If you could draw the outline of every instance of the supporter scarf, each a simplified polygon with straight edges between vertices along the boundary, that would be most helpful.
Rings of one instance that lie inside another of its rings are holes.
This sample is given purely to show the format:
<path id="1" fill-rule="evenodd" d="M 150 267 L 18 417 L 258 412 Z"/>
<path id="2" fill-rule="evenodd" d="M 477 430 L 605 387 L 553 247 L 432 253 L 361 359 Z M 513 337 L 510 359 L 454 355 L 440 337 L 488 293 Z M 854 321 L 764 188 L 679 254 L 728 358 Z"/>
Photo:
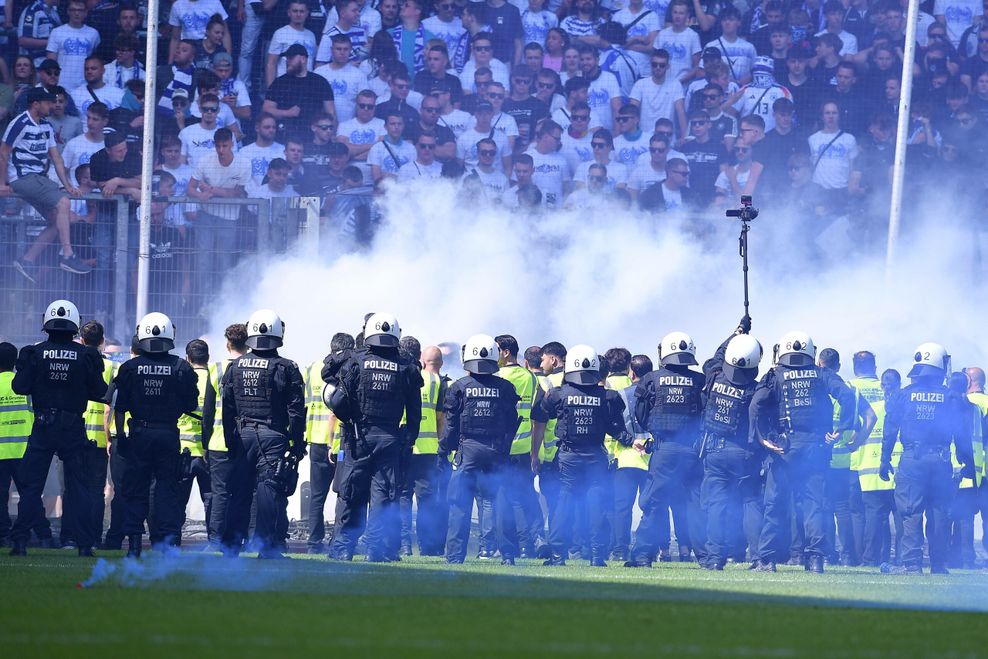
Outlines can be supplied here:
<path id="1" fill-rule="evenodd" d="M 424 29 L 420 24 L 415 37 L 413 63 L 413 67 L 416 72 L 424 70 L 425 33 Z M 400 54 L 402 49 L 403 25 L 400 24 L 391 29 L 393 41 L 398 52 Z"/>

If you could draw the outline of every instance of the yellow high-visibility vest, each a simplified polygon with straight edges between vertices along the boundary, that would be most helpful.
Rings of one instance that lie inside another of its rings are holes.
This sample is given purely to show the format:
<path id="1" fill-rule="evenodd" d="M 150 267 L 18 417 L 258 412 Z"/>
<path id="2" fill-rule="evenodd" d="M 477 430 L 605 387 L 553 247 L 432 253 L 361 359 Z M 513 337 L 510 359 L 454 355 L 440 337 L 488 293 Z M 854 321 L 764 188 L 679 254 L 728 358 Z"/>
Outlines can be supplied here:
<path id="1" fill-rule="evenodd" d="M 554 458 L 558 450 L 558 440 L 555 433 L 557 419 L 551 419 L 547 421 L 542 444 L 540 448 L 540 462 L 551 462 Z M 561 370 L 558 372 L 539 378 L 539 384 L 547 394 L 552 388 L 561 386 L 563 381 L 564 372 Z"/>
<path id="2" fill-rule="evenodd" d="M 29 397 L 18 394 L 13 391 L 11 385 L 14 375 L 14 371 L 0 372 L 0 459 L 19 459 L 23 457 L 33 425 L 34 416 Z"/>
<path id="3" fill-rule="evenodd" d="M 967 395 L 968 399 L 978 407 L 983 417 L 988 417 L 988 394 L 981 392 L 972 392 Z M 985 463 L 982 468 L 982 477 L 988 477 L 988 460 L 984 460 Z"/>
<path id="4" fill-rule="evenodd" d="M 884 403 L 884 396 L 879 379 L 874 377 L 856 377 L 848 380 L 848 384 L 853 387 L 855 391 L 871 405 L 873 409 L 875 404 L 880 402 Z M 859 445 L 853 448 L 850 457 L 850 467 L 854 472 L 859 469 L 865 443 L 859 440 Z M 837 422 L 840 415 L 835 415 L 835 425 Z"/>
<path id="5" fill-rule="evenodd" d="M 194 366 L 193 370 L 197 375 L 198 403 L 195 413 L 199 418 L 184 414 L 179 418 L 178 423 L 181 450 L 188 449 L 192 457 L 202 457 L 205 453 L 202 442 L 202 432 L 203 426 L 202 415 L 208 390 L 212 388 L 216 400 L 218 401 L 218 384 L 212 381 L 209 367 L 202 367 Z"/>
<path id="6" fill-rule="evenodd" d="M 84 414 L 84 419 L 87 438 L 90 442 L 95 442 L 98 447 L 105 449 L 108 441 L 106 429 L 104 424 L 106 404 L 101 402 L 89 401 Z M 103 357 L 103 371 L 102 376 L 104 381 L 108 386 L 113 380 L 115 368 L 114 363 Z"/>
<path id="7" fill-rule="evenodd" d="M 327 445 L 331 443 L 333 428 L 333 420 L 331 412 L 323 401 L 323 391 L 325 384 L 321 376 L 322 360 L 311 363 L 303 372 L 304 393 L 307 410 L 306 425 L 306 437 L 309 444 Z"/>
<path id="8" fill-rule="evenodd" d="M 972 404 L 970 410 L 972 429 L 972 447 L 974 459 L 975 479 L 965 478 L 961 480 L 958 486 L 961 489 L 968 489 L 980 486 L 984 477 L 985 465 L 985 459 L 983 429 L 983 414 L 979 406 Z M 953 466 L 957 468 L 961 466 L 957 458 L 955 445 L 951 442 L 951 458 Z"/>
<path id="9" fill-rule="evenodd" d="M 894 475 L 887 481 L 881 480 L 879 473 L 881 463 L 882 445 L 885 414 L 885 400 L 870 403 L 876 415 L 877 421 L 872 431 L 861 448 L 857 472 L 862 492 L 893 490 L 895 485 Z M 897 469 L 903 449 L 901 442 L 897 438 L 890 461 L 894 469 Z"/>
<path id="10" fill-rule="evenodd" d="M 225 372 L 233 358 L 227 358 L 227 359 L 209 364 L 210 379 L 214 382 L 217 389 L 216 406 L 213 427 L 213 431 L 207 447 L 208 451 L 226 452 L 228 450 L 225 441 L 223 428 L 222 409 L 222 388 L 221 384 Z"/>
<path id="11" fill-rule="evenodd" d="M 649 455 L 643 455 L 632 447 L 626 447 L 608 435 L 605 439 L 605 445 L 610 456 L 617 461 L 617 468 L 634 468 L 648 470 Z M 631 378 L 626 375 L 609 375 L 605 381 L 605 388 L 621 393 L 633 385 Z M 634 404 L 622 394 L 622 398 L 625 402 L 626 406 Z M 632 415 L 634 410 L 628 410 Z"/>
<path id="12" fill-rule="evenodd" d="M 512 364 L 499 369 L 497 375 L 509 381 L 514 387 L 520 399 L 517 405 L 517 413 L 521 420 L 510 450 L 510 455 L 521 455 L 531 453 L 532 439 L 532 432 L 531 411 L 540 385 L 536 376 L 527 369 L 517 364 Z"/>
<path id="13" fill-rule="evenodd" d="M 413 454 L 437 455 L 438 451 L 438 414 L 442 411 L 437 409 L 438 405 L 441 382 L 441 376 L 422 369 L 420 373 L 424 383 L 420 390 L 421 410 L 421 418 L 418 435 L 412 450 Z"/>

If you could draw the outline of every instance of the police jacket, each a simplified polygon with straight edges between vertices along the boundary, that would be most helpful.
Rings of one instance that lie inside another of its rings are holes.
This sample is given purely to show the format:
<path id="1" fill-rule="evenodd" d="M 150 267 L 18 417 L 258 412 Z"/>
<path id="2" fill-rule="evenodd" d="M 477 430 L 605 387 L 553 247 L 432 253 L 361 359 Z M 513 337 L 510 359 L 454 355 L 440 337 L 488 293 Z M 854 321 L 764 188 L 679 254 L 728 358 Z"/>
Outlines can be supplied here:
<path id="1" fill-rule="evenodd" d="M 853 429 L 856 423 L 856 405 L 854 392 L 831 370 L 812 365 L 792 366 L 776 364 L 762 379 L 757 386 L 750 405 L 750 436 L 753 441 L 768 438 L 773 434 L 786 434 L 791 441 L 818 441 L 826 434 L 833 432 L 842 432 Z M 836 428 L 834 424 L 834 401 L 840 404 L 840 416 Z"/>
<path id="2" fill-rule="evenodd" d="M 115 412 L 120 418 L 128 412 L 134 420 L 161 423 L 176 423 L 182 414 L 196 411 L 198 407 L 198 377 L 190 365 L 179 357 L 165 353 L 141 354 L 122 364 L 114 380 L 114 388 L 116 392 Z"/>
<path id="3" fill-rule="evenodd" d="M 353 351 L 350 349 L 329 353 L 323 360 L 323 366 L 320 372 L 320 375 L 324 382 L 336 386 L 339 381 L 339 374 L 344 365 L 350 360 Z"/>
<path id="4" fill-rule="evenodd" d="M 107 385 L 103 378 L 103 360 L 98 351 L 93 348 L 73 342 L 67 333 L 62 337 L 53 332 L 47 341 L 21 348 L 16 364 L 16 372 L 11 383 L 12 390 L 19 395 L 30 395 L 34 411 L 60 410 L 68 413 L 82 415 L 86 409 L 89 401 L 104 401 Z"/>
<path id="5" fill-rule="evenodd" d="M 352 410 L 350 417 L 362 427 L 379 427 L 396 433 L 404 415 L 405 420 L 403 433 L 406 443 L 412 444 L 417 440 L 421 418 L 421 403 L 420 392 L 424 383 L 418 366 L 399 354 L 398 349 L 369 346 L 352 351 L 348 360 L 339 370 L 339 387 L 346 399 L 346 406 Z M 328 368 L 324 366 L 323 375 L 325 380 Z"/>
<path id="6" fill-rule="evenodd" d="M 468 374 L 452 384 L 446 392 L 442 408 L 446 416 L 446 422 L 439 444 L 439 454 L 447 454 L 456 449 L 464 438 L 493 446 L 498 452 L 508 455 L 519 423 L 517 404 L 520 399 L 512 383 L 494 374 Z"/>
<path id="7" fill-rule="evenodd" d="M 966 400 L 963 395 L 952 392 L 935 377 L 914 378 L 911 384 L 891 396 L 886 403 L 882 445 L 882 461 L 890 462 L 894 446 L 897 439 L 901 442 L 904 449 L 927 448 L 934 450 L 949 448 L 951 441 L 955 444 L 958 462 L 973 466 L 972 440 L 972 429 L 966 410 Z"/>
<path id="8" fill-rule="evenodd" d="M 231 362 L 224 374 L 221 389 L 222 413 L 224 432 L 229 438 L 236 435 L 239 423 L 248 422 L 260 423 L 288 436 L 294 444 L 303 441 L 305 426 L 305 415 L 304 388 L 301 374 L 295 362 L 279 356 L 277 350 L 256 350 L 239 357 Z"/>
<path id="9" fill-rule="evenodd" d="M 625 404 L 619 393 L 597 384 L 591 385 L 576 384 L 564 381 L 561 386 L 552 388 L 538 400 L 532 412 L 533 421 L 544 423 L 550 419 L 557 419 L 555 434 L 561 445 L 572 451 L 584 451 L 592 449 L 603 448 L 605 435 L 610 435 L 625 445 L 630 445 L 634 438 L 626 431 L 624 419 Z"/>
<path id="10" fill-rule="evenodd" d="M 757 368 L 741 369 L 725 364 L 725 356 L 727 344 L 736 335 L 732 334 L 718 349 L 713 357 L 705 362 L 703 366 L 705 378 L 701 427 L 704 433 L 719 437 L 745 447 L 749 441 L 749 407 L 757 385 Z"/>
<path id="11" fill-rule="evenodd" d="M 704 376 L 686 366 L 661 366 L 641 379 L 636 390 L 635 415 L 639 423 L 657 440 L 692 444 L 697 440 L 700 428 Z"/>

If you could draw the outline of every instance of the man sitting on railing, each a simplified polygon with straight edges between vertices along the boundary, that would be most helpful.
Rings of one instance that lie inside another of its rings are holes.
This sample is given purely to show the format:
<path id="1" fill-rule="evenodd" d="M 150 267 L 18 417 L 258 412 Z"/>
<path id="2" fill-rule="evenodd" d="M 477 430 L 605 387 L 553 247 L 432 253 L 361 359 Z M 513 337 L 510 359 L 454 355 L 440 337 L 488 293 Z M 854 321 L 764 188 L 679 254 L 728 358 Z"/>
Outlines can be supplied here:
<path id="1" fill-rule="evenodd" d="M 16 117 L 8 126 L 0 146 L 0 196 L 8 196 L 12 191 L 33 206 L 45 217 L 48 224 L 22 258 L 15 260 L 14 268 L 32 282 L 37 282 L 37 269 L 36 260 L 57 235 L 62 249 L 59 265 L 61 269 L 77 274 L 88 274 L 92 269 L 80 261 L 72 249 L 69 226 L 69 200 L 67 194 L 77 197 L 79 190 L 72 185 L 54 141 L 54 128 L 46 121 L 53 99 L 52 94 L 43 88 L 33 88 L 27 92 L 28 109 Z M 50 165 L 54 165 L 58 178 L 66 190 L 60 190 L 58 184 L 44 175 Z"/>

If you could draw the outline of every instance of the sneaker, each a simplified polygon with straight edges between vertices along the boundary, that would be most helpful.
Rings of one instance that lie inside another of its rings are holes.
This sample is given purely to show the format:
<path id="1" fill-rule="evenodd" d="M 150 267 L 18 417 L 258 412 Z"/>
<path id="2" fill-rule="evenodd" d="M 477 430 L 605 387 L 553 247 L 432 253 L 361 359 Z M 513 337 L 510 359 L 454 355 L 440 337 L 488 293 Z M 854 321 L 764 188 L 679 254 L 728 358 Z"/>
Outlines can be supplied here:
<path id="1" fill-rule="evenodd" d="M 38 266 L 31 262 L 21 259 L 17 259 L 12 263 L 16 271 L 32 283 L 37 283 Z"/>
<path id="2" fill-rule="evenodd" d="M 59 267 L 63 270 L 75 274 L 83 275 L 88 274 L 92 271 L 92 267 L 81 261 L 77 256 L 74 255 L 67 258 L 61 258 L 60 260 Z"/>
<path id="3" fill-rule="evenodd" d="M 494 552 L 487 550 L 479 550 L 477 558 L 481 560 L 491 560 L 494 556 Z"/>

